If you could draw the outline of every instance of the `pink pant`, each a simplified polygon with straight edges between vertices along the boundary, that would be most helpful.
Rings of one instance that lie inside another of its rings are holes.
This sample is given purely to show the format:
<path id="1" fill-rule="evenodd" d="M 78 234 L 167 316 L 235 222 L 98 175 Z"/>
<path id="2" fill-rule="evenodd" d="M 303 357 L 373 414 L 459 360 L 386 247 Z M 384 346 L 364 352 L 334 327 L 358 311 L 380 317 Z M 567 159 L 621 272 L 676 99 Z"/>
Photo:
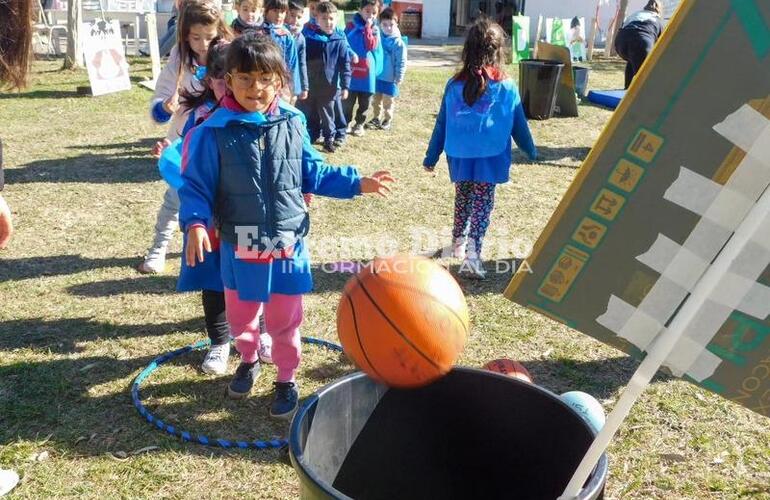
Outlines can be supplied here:
<path id="1" fill-rule="evenodd" d="M 259 315 L 264 305 L 265 326 L 273 341 L 272 350 L 272 358 L 278 372 L 277 381 L 282 382 L 293 381 L 301 358 L 300 338 L 299 327 L 303 320 L 302 295 L 271 294 L 269 302 L 244 301 L 239 298 L 236 290 L 225 289 L 226 315 L 233 335 L 236 341 L 235 345 L 244 362 L 250 363 L 258 360 L 257 352 L 260 345 Z"/>

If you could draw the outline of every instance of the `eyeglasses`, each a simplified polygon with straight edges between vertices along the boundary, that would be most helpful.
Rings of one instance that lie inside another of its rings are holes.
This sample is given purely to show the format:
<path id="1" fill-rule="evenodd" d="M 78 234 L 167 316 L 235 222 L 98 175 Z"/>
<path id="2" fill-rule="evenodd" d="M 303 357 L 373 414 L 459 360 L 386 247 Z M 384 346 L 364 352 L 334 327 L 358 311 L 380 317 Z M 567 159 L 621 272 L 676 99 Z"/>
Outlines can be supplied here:
<path id="1" fill-rule="evenodd" d="M 278 79 L 272 74 L 264 74 L 258 77 L 253 77 L 247 74 L 243 74 L 239 73 L 234 75 L 230 73 L 228 73 L 231 83 L 235 87 L 242 90 L 248 90 L 254 88 L 258 90 L 263 90 L 275 86 Z"/>

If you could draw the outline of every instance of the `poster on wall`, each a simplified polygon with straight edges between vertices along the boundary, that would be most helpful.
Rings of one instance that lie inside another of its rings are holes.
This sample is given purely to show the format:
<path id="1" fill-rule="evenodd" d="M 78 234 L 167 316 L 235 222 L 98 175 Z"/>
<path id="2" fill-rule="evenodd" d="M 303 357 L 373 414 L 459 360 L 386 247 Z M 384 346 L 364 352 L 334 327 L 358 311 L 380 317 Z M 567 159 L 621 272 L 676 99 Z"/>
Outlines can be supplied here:
<path id="1" fill-rule="evenodd" d="M 120 23 L 116 20 L 106 21 L 102 19 L 97 19 L 90 23 L 83 23 L 81 33 L 84 56 L 93 96 L 97 96 L 125 90 L 130 90 L 131 86 L 127 64 L 120 36 Z"/>
<path id="2" fill-rule="evenodd" d="M 531 51 L 530 44 L 530 18 L 527 16 L 513 16 L 512 27 L 513 59 L 512 63 L 516 63 L 521 60 L 530 58 Z"/>

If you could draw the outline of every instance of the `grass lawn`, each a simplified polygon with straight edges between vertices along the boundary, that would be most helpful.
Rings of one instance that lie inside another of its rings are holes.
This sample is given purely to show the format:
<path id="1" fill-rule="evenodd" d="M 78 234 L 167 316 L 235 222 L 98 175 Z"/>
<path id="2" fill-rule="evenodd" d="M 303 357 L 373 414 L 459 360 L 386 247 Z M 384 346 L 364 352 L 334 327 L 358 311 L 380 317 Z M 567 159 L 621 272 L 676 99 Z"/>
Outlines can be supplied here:
<path id="1" fill-rule="evenodd" d="M 157 431 L 139 418 L 130 401 L 129 384 L 153 357 L 205 337 L 199 295 L 174 293 L 179 258 L 171 258 L 165 275 L 141 276 L 133 269 L 148 246 L 164 187 L 148 149 L 165 131 L 148 120 L 149 92 L 141 88 L 98 98 L 77 96 L 75 86 L 88 84 L 85 72 L 59 71 L 60 61 L 35 63 L 31 88 L 20 94 L 0 94 L 0 133 L 6 149 L 6 197 L 14 211 L 18 231 L 10 249 L 0 255 L 0 467 L 17 469 L 23 480 L 10 497 L 156 498 L 201 497 L 296 498 L 299 480 L 279 452 L 226 451 L 182 443 Z M 767 419 L 682 381 L 660 377 L 644 395 L 611 446 L 607 498 L 770 498 L 770 435 Z M 422 172 L 421 163 L 448 70 L 411 70 L 405 85 L 393 130 L 351 139 L 346 147 L 330 157 L 332 164 L 358 163 L 366 173 L 389 168 L 400 181 L 389 200 L 370 198 L 347 202 L 316 198 L 312 210 L 311 243 L 336 241 L 339 252 L 315 252 L 317 290 L 307 296 L 303 333 L 335 341 L 335 313 L 346 275 L 321 272 L 320 265 L 341 259 L 364 259 L 374 256 L 368 244 L 393 242 L 404 251 L 410 248 L 414 233 L 447 233 L 451 224 L 453 192 L 443 159 L 435 177 Z M 506 300 L 501 294 L 511 274 L 501 271 L 484 282 L 460 281 L 469 301 L 473 331 L 460 363 L 476 367 L 501 356 L 522 361 L 539 384 L 558 393 L 578 389 L 594 394 L 609 411 L 637 364 L 622 353 Z M 487 248 L 488 258 L 525 257 L 610 115 L 605 109 L 582 105 L 580 118 L 530 123 L 543 160 L 532 165 L 517 153 L 510 183 L 499 187 Z M 143 393 L 148 407 L 168 422 L 212 436 L 251 439 L 286 435 L 286 426 L 272 422 L 267 415 L 272 368 L 267 369 L 251 399 L 237 404 L 222 397 L 229 377 L 205 377 L 196 369 L 202 357 L 195 353 L 155 372 Z M 307 346 L 299 380 L 303 397 L 354 368 L 338 355 Z M 600 61 L 591 76 L 594 88 L 618 88 L 622 83 L 622 66 Z M 132 60 L 132 76 L 136 81 L 149 74 L 148 61 Z M 175 238 L 171 251 L 178 256 L 182 238 Z"/>

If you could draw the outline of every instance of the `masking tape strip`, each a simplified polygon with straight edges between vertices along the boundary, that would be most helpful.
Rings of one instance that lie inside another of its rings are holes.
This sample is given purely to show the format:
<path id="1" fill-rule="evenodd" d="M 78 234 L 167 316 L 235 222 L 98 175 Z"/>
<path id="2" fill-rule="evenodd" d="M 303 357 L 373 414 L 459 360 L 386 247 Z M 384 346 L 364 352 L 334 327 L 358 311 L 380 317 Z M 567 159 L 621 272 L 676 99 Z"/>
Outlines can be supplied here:
<path id="1" fill-rule="evenodd" d="M 728 181 L 728 185 L 722 186 L 712 180 L 681 166 L 679 176 L 664 194 L 664 198 L 731 231 L 738 227 L 756 201 L 757 197 L 751 198 L 733 188 L 733 184 Z M 740 165 L 732 177 L 744 177 Z M 754 179 L 751 184 L 756 185 L 765 179 Z M 742 181 L 740 185 L 747 184 Z"/>
<path id="2" fill-rule="evenodd" d="M 732 143 L 748 153 L 759 140 L 761 135 L 767 130 L 769 124 L 767 118 L 747 104 L 745 104 L 735 112 L 731 114 L 722 122 L 713 127 L 714 130 Z"/>
<path id="3" fill-rule="evenodd" d="M 682 166 L 679 176 L 663 197 L 703 217 L 682 246 L 660 234 L 649 250 L 636 259 L 662 275 L 636 309 L 616 296 L 610 297 L 607 310 L 596 321 L 643 350 L 647 350 L 673 314 L 695 285 L 770 182 L 770 121 L 749 106 L 744 106 L 713 128 L 747 153 L 724 187 Z M 756 242 L 745 249 L 746 258 L 736 259 L 705 307 L 686 331 L 665 364 L 677 375 L 688 374 L 699 382 L 712 374 L 722 360 L 704 349 L 735 309 L 759 318 L 765 318 L 770 312 L 770 288 L 755 282 L 770 261 L 770 221 L 765 219 L 761 230 L 755 236 Z"/>

